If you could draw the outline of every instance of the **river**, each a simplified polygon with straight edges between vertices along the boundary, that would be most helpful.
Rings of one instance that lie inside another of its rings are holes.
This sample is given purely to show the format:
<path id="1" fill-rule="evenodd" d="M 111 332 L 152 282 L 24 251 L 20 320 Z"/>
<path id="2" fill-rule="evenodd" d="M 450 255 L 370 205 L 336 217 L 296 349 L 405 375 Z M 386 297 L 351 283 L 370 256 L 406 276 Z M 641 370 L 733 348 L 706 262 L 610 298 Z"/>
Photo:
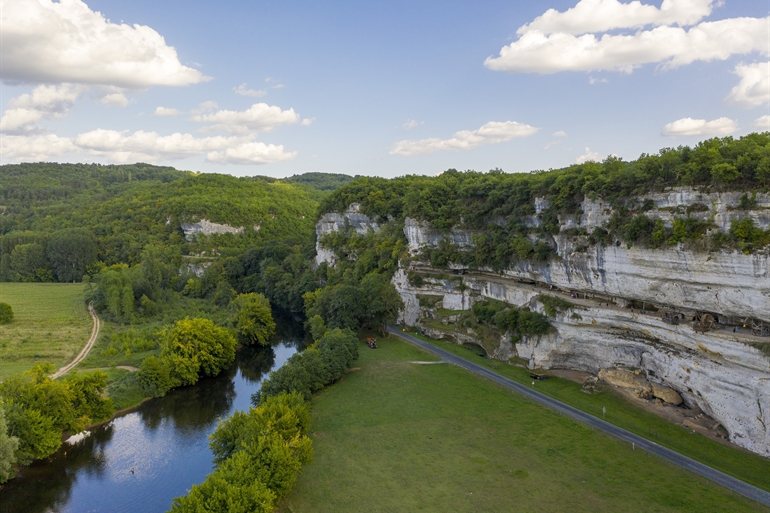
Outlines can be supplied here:
<path id="1" fill-rule="evenodd" d="M 194 386 L 173 390 L 164 397 L 146 402 L 137 409 L 92 430 L 89 436 L 74 445 L 65 443 L 55 455 L 24 469 L 0 491 L 0 513 L 161 513 L 169 509 L 173 498 L 185 494 L 193 484 L 200 483 L 212 469 L 212 455 L 208 447 L 208 436 L 215 428 L 219 419 L 237 410 L 248 410 L 250 398 L 270 371 L 279 367 L 302 346 L 301 324 L 289 319 L 277 319 L 279 329 L 271 348 L 244 348 L 238 351 L 235 366 L 214 378 L 204 379 Z"/>

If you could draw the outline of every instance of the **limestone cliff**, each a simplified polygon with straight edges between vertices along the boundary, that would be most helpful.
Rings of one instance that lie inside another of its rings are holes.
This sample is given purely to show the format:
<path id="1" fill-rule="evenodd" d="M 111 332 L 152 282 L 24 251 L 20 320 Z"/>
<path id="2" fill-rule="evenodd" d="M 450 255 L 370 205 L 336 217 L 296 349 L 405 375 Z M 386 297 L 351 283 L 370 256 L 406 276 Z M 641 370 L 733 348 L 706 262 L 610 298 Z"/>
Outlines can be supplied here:
<path id="1" fill-rule="evenodd" d="M 735 444 L 770 457 L 770 359 L 766 351 L 770 338 L 751 335 L 751 322 L 770 322 L 770 256 L 765 252 L 746 254 L 736 251 L 702 252 L 678 246 L 655 249 L 614 244 L 581 247 L 576 237 L 564 234 L 553 237 L 557 257 L 548 262 L 519 261 L 503 271 L 456 269 L 457 274 L 432 268 L 420 258 L 421 251 L 446 239 L 459 247 L 472 248 L 474 232 L 457 227 L 444 233 L 421 221 L 406 218 L 403 230 L 414 259 L 409 268 L 399 270 L 392 279 L 405 304 L 399 320 L 436 337 L 449 336 L 459 343 L 478 343 L 490 357 L 505 361 L 523 361 L 531 368 L 579 370 L 597 374 L 608 369 L 636 369 L 649 384 L 650 394 L 676 398 L 675 390 L 689 407 L 699 408 L 721 424 Z M 451 318 L 437 319 L 438 310 L 458 312 L 470 309 L 475 302 L 487 298 L 543 313 L 543 305 L 535 298 L 544 293 L 566 298 L 575 306 L 550 318 L 554 329 L 546 335 L 511 340 L 509 334 L 499 334 L 479 343 L 479 333 L 451 326 Z M 669 223 L 678 209 L 689 208 L 708 218 L 718 231 L 727 231 L 732 221 L 749 217 L 763 229 L 770 223 L 770 196 L 757 194 L 751 209 L 738 209 L 740 193 L 706 194 L 684 188 L 642 198 L 655 204 L 644 213 Z M 603 201 L 585 198 L 578 216 L 559 218 L 562 229 L 601 227 L 613 213 Z M 354 207 L 342 214 L 326 214 L 316 226 L 320 236 L 350 223 L 361 234 L 381 227 Z M 699 312 L 708 312 L 727 325 L 739 325 L 739 334 L 730 329 L 716 329 L 702 333 L 694 331 L 690 319 Z M 678 312 L 684 319 L 681 324 L 668 323 L 663 312 Z M 332 255 L 319 244 L 317 261 L 333 261 Z M 536 212 L 548 208 L 547 200 L 535 204 Z M 525 222 L 535 227 L 539 219 L 536 214 Z"/>

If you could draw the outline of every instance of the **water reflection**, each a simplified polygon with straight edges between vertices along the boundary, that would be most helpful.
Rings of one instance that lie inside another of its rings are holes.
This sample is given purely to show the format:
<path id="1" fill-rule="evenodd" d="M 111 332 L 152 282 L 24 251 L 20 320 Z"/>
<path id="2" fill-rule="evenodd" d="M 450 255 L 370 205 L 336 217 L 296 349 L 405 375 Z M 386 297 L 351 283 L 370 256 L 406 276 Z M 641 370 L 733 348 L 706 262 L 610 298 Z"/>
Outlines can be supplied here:
<path id="1" fill-rule="evenodd" d="M 0 491 L 0 513 L 162 512 L 167 510 L 173 497 L 186 493 L 192 484 L 201 482 L 211 470 L 211 458 L 207 437 L 220 419 L 236 409 L 248 410 L 250 397 L 269 372 L 283 364 L 303 343 L 301 324 L 277 318 L 280 329 L 275 346 L 266 348 L 245 348 L 238 351 L 236 365 L 219 376 L 203 380 L 196 385 L 172 391 L 166 397 L 147 402 L 137 410 L 96 429 L 86 438 L 75 445 L 65 445 L 52 457 L 26 468 Z"/>

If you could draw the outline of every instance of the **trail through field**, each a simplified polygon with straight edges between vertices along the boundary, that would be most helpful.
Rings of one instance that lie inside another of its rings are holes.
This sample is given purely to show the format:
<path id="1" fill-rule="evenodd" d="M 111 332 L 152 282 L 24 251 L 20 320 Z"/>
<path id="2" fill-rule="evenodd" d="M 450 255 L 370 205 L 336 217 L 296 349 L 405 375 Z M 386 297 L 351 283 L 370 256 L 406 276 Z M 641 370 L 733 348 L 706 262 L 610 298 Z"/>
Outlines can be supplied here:
<path id="1" fill-rule="evenodd" d="M 72 362 L 56 371 L 51 377 L 52 379 L 56 379 L 66 374 L 88 355 L 98 336 L 100 328 L 100 322 L 98 317 L 95 313 L 92 303 L 89 303 L 88 309 L 93 321 L 93 326 L 91 335 L 86 345 Z"/>

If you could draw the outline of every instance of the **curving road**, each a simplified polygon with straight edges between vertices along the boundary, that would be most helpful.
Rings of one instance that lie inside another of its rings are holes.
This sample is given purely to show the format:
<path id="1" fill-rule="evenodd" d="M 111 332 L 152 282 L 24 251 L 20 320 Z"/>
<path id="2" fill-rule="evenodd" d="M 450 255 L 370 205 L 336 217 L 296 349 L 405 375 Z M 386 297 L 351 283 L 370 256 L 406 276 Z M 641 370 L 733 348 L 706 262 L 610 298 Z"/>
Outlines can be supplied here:
<path id="1" fill-rule="evenodd" d="M 98 336 L 100 328 L 100 322 L 98 317 L 95 313 L 92 303 L 89 303 L 88 309 L 93 321 L 93 326 L 91 335 L 86 345 L 72 362 L 61 368 L 51 375 L 51 379 L 56 379 L 66 374 L 88 355 Z"/>
<path id="2" fill-rule="evenodd" d="M 509 389 L 593 427 L 649 452 L 733 491 L 770 507 L 770 493 L 676 452 L 612 424 L 568 405 L 494 372 L 486 368 L 443 350 L 406 333 L 394 326 L 388 324 L 387 331 L 442 358 L 447 361 L 486 378 Z"/>

